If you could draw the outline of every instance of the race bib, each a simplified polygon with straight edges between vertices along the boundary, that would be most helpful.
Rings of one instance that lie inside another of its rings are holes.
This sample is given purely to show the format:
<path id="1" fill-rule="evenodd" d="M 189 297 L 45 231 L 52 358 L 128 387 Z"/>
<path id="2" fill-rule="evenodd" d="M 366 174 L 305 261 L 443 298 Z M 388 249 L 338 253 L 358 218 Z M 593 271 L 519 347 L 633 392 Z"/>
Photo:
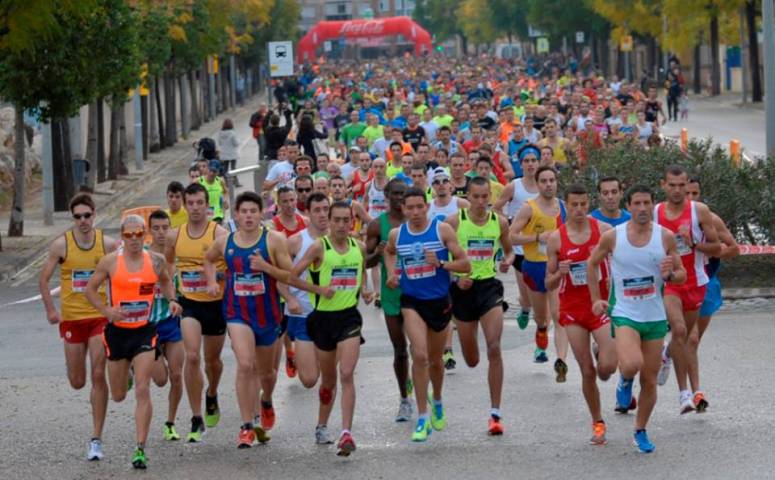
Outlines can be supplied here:
<path id="1" fill-rule="evenodd" d="M 623 294 L 625 298 L 636 301 L 653 299 L 657 294 L 655 281 L 653 276 L 623 279 Z"/>
<path id="2" fill-rule="evenodd" d="M 537 247 L 538 245 L 538 250 L 539 254 L 544 255 L 546 255 L 547 251 L 547 246 L 546 242 L 540 241 L 539 241 Z"/>
<path id="3" fill-rule="evenodd" d="M 72 270 L 72 291 L 75 293 L 83 293 L 90 278 L 93 274 L 95 270 Z"/>
<path id="4" fill-rule="evenodd" d="M 403 259 L 403 269 L 408 279 L 413 280 L 434 277 L 436 273 L 436 268 L 425 260 L 425 255 L 418 259 L 415 257 Z"/>
<path id="5" fill-rule="evenodd" d="M 181 281 L 180 284 L 182 292 L 189 293 L 205 292 L 207 288 L 207 283 L 202 270 L 190 270 L 188 271 L 181 271 L 180 276 Z"/>
<path id="6" fill-rule="evenodd" d="M 576 263 L 571 263 L 569 273 L 572 286 L 587 286 L 587 262 L 578 262 Z"/>
<path id="7" fill-rule="evenodd" d="M 329 286 L 334 290 L 352 290 L 358 288 L 358 282 L 357 280 L 358 272 L 357 268 L 341 267 L 336 267 L 332 269 L 331 280 Z"/>
<path id="8" fill-rule="evenodd" d="M 492 259 L 494 252 L 494 240 L 490 239 L 469 239 L 467 246 L 467 254 L 471 261 L 482 261 Z"/>
<path id="9" fill-rule="evenodd" d="M 234 272 L 234 294 L 239 297 L 252 296 L 257 296 L 265 293 L 265 289 L 264 276 L 262 272 L 254 273 L 238 273 Z"/>
<path id="10" fill-rule="evenodd" d="M 677 252 L 680 256 L 684 256 L 692 253 L 692 248 L 687 245 L 683 237 L 683 236 L 676 234 L 675 236 Z"/>
<path id="11" fill-rule="evenodd" d="M 150 311 L 150 304 L 146 301 L 121 301 L 119 307 L 127 317 L 120 322 L 124 323 L 129 323 L 148 322 Z"/>
<path id="12" fill-rule="evenodd" d="M 161 300 L 165 298 L 161 290 L 161 287 L 159 283 L 154 284 L 154 298 L 157 300 Z"/>

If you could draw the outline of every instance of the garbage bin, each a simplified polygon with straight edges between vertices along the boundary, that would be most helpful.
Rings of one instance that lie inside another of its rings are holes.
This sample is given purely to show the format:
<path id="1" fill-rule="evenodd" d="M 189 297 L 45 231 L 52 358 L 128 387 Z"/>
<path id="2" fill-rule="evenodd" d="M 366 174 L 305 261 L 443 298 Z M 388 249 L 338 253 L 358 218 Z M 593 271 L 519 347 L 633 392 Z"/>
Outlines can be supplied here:
<path id="1" fill-rule="evenodd" d="M 72 159 L 73 169 L 73 179 L 76 189 L 76 190 L 82 185 L 86 185 L 86 176 L 90 169 L 90 164 L 87 160 L 83 159 Z"/>

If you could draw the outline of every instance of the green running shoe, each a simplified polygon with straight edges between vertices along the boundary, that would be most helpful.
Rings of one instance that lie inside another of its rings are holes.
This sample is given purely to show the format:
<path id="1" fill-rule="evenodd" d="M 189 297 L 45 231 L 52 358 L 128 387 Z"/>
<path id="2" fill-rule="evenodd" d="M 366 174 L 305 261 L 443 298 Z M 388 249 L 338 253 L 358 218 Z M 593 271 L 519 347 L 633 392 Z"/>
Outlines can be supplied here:
<path id="1" fill-rule="evenodd" d="M 163 427 L 163 433 L 165 441 L 176 441 L 181 439 L 175 428 L 174 424 L 169 423 L 165 423 Z"/>
<path id="2" fill-rule="evenodd" d="M 207 428 L 212 428 L 216 426 L 219 422 L 220 418 L 220 414 L 218 402 L 217 397 L 212 397 L 206 396 L 206 405 L 204 418 L 205 424 Z"/>
<path id="3" fill-rule="evenodd" d="M 519 327 L 522 330 L 526 329 L 528 325 L 530 317 L 530 315 L 529 311 L 527 312 L 521 310 L 518 314 L 516 319 Z"/>
<path id="4" fill-rule="evenodd" d="M 412 442 L 425 442 L 431 434 L 432 432 L 431 424 L 427 420 L 425 417 L 420 417 L 417 422 L 416 428 L 412 434 Z"/>
<path id="5" fill-rule="evenodd" d="M 187 441 L 190 443 L 197 443 L 202 441 L 202 437 L 205 431 L 205 426 L 202 421 L 201 417 L 192 417 L 192 427 L 190 432 L 187 437 Z"/>
<path id="6" fill-rule="evenodd" d="M 256 435 L 256 439 L 259 443 L 264 444 L 270 441 L 271 437 L 269 433 L 262 428 L 259 423 L 254 423 L 254 431 Z"/>
<path id="7" fill-rule="evenodd" d="M 133 468 L 138 469 L 147 469 L 147 458 L 145 454 L 144 450 L 138 447 L 135 451 L 133 456 L 132 463 Z"/>
<path id="8" fill-rule="evenodd" d="M 439 431 L 443 430 L 445 427 L 447 422 L 443 405 L 434 405 L 431 401 L 431 423 L 434 430 Z"/>

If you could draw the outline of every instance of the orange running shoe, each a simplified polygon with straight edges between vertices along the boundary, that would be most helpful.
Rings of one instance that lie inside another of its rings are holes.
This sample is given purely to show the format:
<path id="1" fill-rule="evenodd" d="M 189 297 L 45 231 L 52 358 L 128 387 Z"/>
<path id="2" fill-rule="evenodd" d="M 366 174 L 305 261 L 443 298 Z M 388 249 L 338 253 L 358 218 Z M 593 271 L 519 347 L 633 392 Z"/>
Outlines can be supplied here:
<path id="1" fill-rule="evenodd" d="M 500 417 L 490 416 L 488 423 L 488 434 L 494 436 L 501 435 L 505 432 Z"/>
<path id="2" fill-rule="evenodd" d="M 695 408 L 697 413 L 704 413 L 707 409 L 709 407 L 709 403 L 704 396 L 704 392 L 698 391 L 694 395 L 694 402 Z"/>
<path id="3" fill-rule="evenodd" d="M 260 411 L 260 421 L 262 429 L 267 432 L 271 430 L 275 423 L 275 412 L 273 406 L 265 407 L 265 402 L 262 401 Z"/>
<path id="4" fill-rule="evenodd" d="M 252 447 L 256 440 L 256 434 L 252 428 L 246 428 L 244 425 L 239 432 L 237 447 L 239 449 L 244 449 Z"/>
<path id="5" fill-rule="evenodd" d="M 603 421 L 593 422 L 593 435 L 590 439 L 590 445 L 603 445 L 607 444 L 606 433 L 606 425 Z"/>
<path id="6" fill-rule="evenodd" d="M 544 330 L 542 331 L 537 329 L 535 336 L 535 342 L 537 347 L 543 350 L 548 350 L 549 341 L 548 330 Z"/>
<path id="7" fill-rule="evenodd" d="M 295 378 L 297 374 L 297 369 L 295 363 L 295 351 L 286 351 L 286 373 L 289 378 Z"/>

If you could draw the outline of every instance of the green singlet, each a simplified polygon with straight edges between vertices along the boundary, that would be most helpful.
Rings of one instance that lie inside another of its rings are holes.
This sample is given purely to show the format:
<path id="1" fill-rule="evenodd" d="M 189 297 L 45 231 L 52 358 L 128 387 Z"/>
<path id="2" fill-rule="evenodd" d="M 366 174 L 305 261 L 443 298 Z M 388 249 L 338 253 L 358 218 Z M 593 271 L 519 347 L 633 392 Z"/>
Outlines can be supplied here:
<path id="1" fill-rule="evenodd" d="M 334 248 L 329 237 L 325 236 L 320 239 L 323 244 L 324 252 L 323 260 L 318 269 L 309 268 L 310 278 L 313 284 L 330 287 L 335 290 L 333 297 L 329 299 L 319 295 L 311 295 L 315 310 L 329 312 L 340 311 L 357 306 L 361 287 L 364 262 L 362 252 L 356 241 L 352 238 L 348 238 L 349 248 L 345 254 L 341 254 Z"/>

